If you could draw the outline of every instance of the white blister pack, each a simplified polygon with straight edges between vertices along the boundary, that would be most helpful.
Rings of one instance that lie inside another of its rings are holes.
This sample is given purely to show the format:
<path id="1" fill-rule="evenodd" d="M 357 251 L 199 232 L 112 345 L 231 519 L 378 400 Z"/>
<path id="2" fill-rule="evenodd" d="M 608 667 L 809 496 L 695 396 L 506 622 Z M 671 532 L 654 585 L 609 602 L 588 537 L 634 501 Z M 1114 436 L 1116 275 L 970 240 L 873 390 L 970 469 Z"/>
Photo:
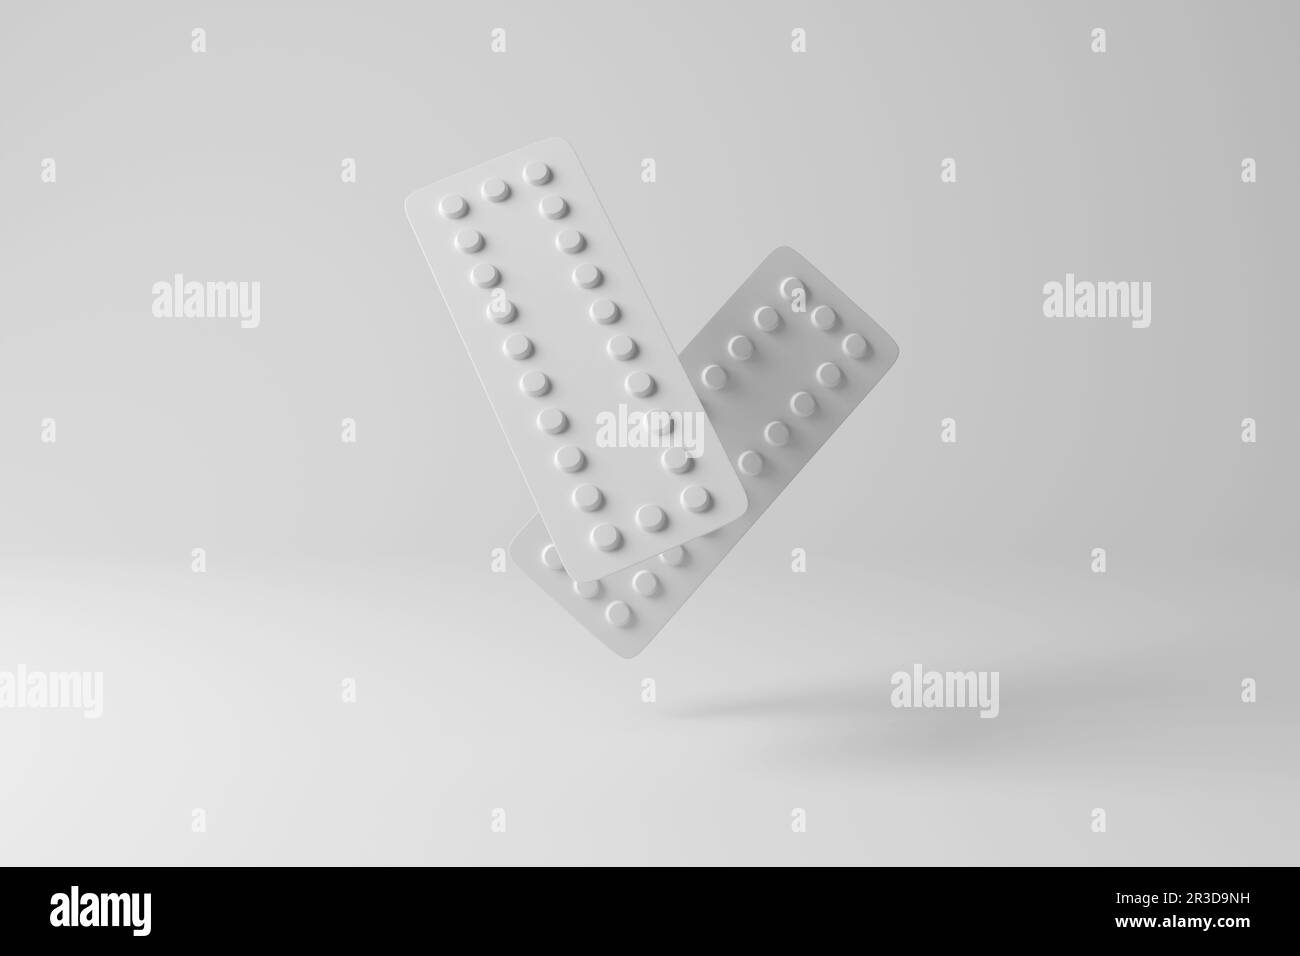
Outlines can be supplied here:
<path id="1" fill-rule="evenodd" d="M 407 216 L 531 492 L 558 559 L 578 580 L 595 580 L 652 557 L 737 519 L 748 507 L 743 487 L 705 416 L 699 400 L 573 149 L 563 140 L 551 138 L 420 189 L 406 199 Z"/>
<path id="2" fill-rule="evenodd" d="M 574 580 L 557 560 L 544 523 L 535 517 L 515 538 L 510 548 L 513 561 L 612 650 L 627 658 L 640 653 L 898 359 L 895 341 L 819 271 L 794 250 L 784 246 L 771 253 L 681 353 L 681 359 L 730 458 L 741 475 L 748 495 L 749 509 L 738 521 L 598 581 Z"/>

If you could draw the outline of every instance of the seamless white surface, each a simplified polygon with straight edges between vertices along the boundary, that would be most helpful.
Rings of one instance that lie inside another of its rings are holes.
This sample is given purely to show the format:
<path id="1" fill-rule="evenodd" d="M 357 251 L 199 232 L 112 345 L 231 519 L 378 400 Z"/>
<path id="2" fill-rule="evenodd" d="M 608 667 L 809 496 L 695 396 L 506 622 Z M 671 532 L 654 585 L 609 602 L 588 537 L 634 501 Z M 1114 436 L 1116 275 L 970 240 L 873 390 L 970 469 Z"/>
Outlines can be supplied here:
<path id="1" fill-rule="evenodd" d="M 299 862 L 1293 863 L 1297 860 L 1296 541 L 1300 534 L 1295 310 L 1297 7 L 1286 3 L 666 3 L 650 4 L 27 4 L 6 9 L 0 39 L 0 667 L 104 672 L 104 714 L 0 709 L 0 862 L 65 864 Z M 889 330 L 903 358 L 641 657 L 629 663 L 604 650 L 514 566 L 495 574 L 492 557 L 536 511 L 403 217 L 403 198 L 441 175 L 554 134 L 573 143 L 677 349 L 772 247 L 795 246 Z M 924 668 L 1000 672 L 1000 715 L 890 707 L 891 674 Z M 1152 322 L 1044 318 L 1042 288 L 1065 278 L 1152 282 Z M 261 320 L 154 318 L 151 285 L 179 273 L 192 280 L 261 282 Z M 206 28 L 207 53 L 190 52 L 194 28 Z M 191 573 L 193 548 L 206 549 L 206 574 Z M 1096 27 L 1107 29 L 1107 53 L 1090 51 Z"/>

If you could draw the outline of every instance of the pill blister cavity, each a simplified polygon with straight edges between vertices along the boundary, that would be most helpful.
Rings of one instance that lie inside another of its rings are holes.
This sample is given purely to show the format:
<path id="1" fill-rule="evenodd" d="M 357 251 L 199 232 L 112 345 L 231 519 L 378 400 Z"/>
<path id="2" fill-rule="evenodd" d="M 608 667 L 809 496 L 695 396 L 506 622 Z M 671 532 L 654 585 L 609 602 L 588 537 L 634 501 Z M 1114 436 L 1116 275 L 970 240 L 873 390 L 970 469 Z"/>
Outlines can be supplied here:
<path id="1" fill-rule="evenodd" d="M 668 522 L 667 516 L 663 509 L 656 505 L 648 504 L 642 506 L 636 511 L 635 520 L 639 527 L 646 531 L 657 532 L 662 531 L 666 526 Z"/>
<path id="2" fill-rule="evenodd" d="M 557 408 L 552 407 L 543 410 L 538 416 L 537 421 L 538 427 L 543 431 L 551 435 L 563 433 L 568 428 L 568 419 L 564 412 Z"/>
<path id="3" fill-rule="evenodd" d="M 484 240 L 481 233 L 473 229 L 462 229 L 456 235 L 454 243 L 458 250 L 465 253 L 476 253 L 484 247 Z"/>
<path id="4" fill-rule="evenodd" d="M 586 461 L 585 454 L 577 447 L 573 445 L 566 445 L 557 450 L 554 457 L 556 467 L 567 473 L 574 473 L 580 471 L 585 467 Z"/>
<path id="5" fill-rule="evenodd" d="M 843 380 L 843 374 L 839 367 L 834 364 L 826 361 L 818 366 L 815 373 L 817 381 L 823 386 L 827 388 L 836 388 L 840 386 Z"/>
<path id="6" fill-rule="evenodd" d="M 565 217 L 569 210 L 567 201 L 560 196 L 552 194 L 543 197 L 539 204 L 538 208 L 541 215 L 549 219 L 555 220 Z"/>
<path id="7" fill-rule="evenodd" d="M 837 314 L 831 307 L 824 305 L 819 305 L 813 309 L 810 315 L 811 324 L 817 329 L 823 331 L 829 331 L 834 328 L 838 320 Z"/>
<path id="8" fill-rule="evenodd" d="M 702 384 L 707 388 L 714 390 L 719 390 L 726 386 L 728 376 L 726 370 L 716 364 L 710 364 L 703 369 L 700 376 Z"/>
<path id="9" fill-rule="evenodd" d="M 592 512 L 600 509 L 604 503 L 604 496 L 599 488 L 591 484 L 582 484 L 575 488 L 572 494 L 572 502 L 579 509 L 586 512 Z"/>
<path id="10" fill-rule="evenodd" d="M 682 447 L 672 447 L 665 450 L 661 457 L 661 463 L 666 470 L 678 474 L 686 473 L 692 468 L 693 460 Z"/>
<path id="11" fill-rule="evenodd" d="M 761 331 L 768 333 L 774 332 L 781 325 L 781 319 L 778 313 L 772 308 L 768 306 L 762 306 L 756 310 L 753 316 L 753 320 L 756 327 Z"/>
<path id="12" fill-rule="evenodd" d="M 470 280 L 477 286 L 481 288 L 489 288 L 497 285 L 500 279 L 500 274 L 496 267 L 488 263 L 479 262 L 473 267 L 470 273 Z"/>
<path id="13" fill-rule="evenodd" d="M 727 349 L 732 358 L 742 361 L 748 360 L 753 355 L 754 347 L 753 342 L 747 336 L 741 335 L 735 335 L 728 342 Z"/>
<path id="14" fill-rule="evenodd" d="M 867 340 L 860 334 L 855 332 L 845 336 L 842 342 L 842 351 L 849 357 L 855 359 L 862 359 L 867 353 L 869 348 Z"/>
<path id="15" fill-rule="evenodd" d="M 610 324 L 618 320 L 620 313 L 618 305 L 611 300 L 602 298 L 594 301 L 590 306 L 588 311 L 591 319 L 599 324 Z"/>
<path id="16" fill-rule="evenodd" d="M 636 356 L 638 349 L 636 342 L 629 336 L 620 334 L 610 338 L 607 343 L 607 353 L 613 358 L 620 361 L 627 361 Z"/>
<path id="17" fill-rule="evenodd" d="M 640 570 L 633 576 L 632 585 L 635 591 L 646 598 L 655 595 L 659 589 L 659 580 L 655 574 L 647 570 Z"/>
<path id="18" fill-rule="evenodd" d="M 778 447 L 784 446 L 788 443 L 790 436 L 790 429 L 786 424 L 778 420 L 774 420 L 766 425 L 764 429 L 764 439 L 771 445 Z"/>
<path id="19" fill-rule="evenodd" d="M 597 267 L 589 263 L 584 263 L 576 268 L 572 274 L 572 279 L 575 284 L 583 288 L 593 288 L 599 286 L 603 280 L 603 275 Z"/>
<path id="20" fill-rule="evenodd" d="M 482 183 L 481 189 L 482 197 L 492 202 L 502 202 L 510 196 L 510 187 L 505 181 L 498 177 L 490 177 Z"/>
<path id="21" fill-rule="evenodd" d="M 550 389 L 550 380 L 543 372 L 532 370 L 525 373 L 520 380 L 520 387 L 527 394 L 534 397 L 545 395 Z"/>
<path id="22" fill-rule="evenodd" d="M 438 212 L 446 219 L 458 219 L 463 217 L 469 210 L 468 204 L 464 198 L 458 195 L 443 196 L 438 205 Z"/>
<path id="23" fill-rule="evenodd" d="M 649 397 L 655 390 L 655 380 L 649 373 L 639 370 L 628 375 L 625 381 L 625 390 L 634 397 Z"/>
<path id="24" fill-rule="evenodd" d="M 586 244 L 584 236 L 576 229 L 566 229 L 557 233 L 555 241 L 558 250 L 568 254 L 574 254 L 583 250 Z"/>
<path id="25" fill-rule="evenodd" d="M 590 539 L 593 546 L 602 551 L 609 552 L 617 549 L 622 545 L 623 541 L 621 532 L 611 524 L 603 523 L 597 525 L 591 530 Z"/>
<path id="26" fill-rule="evenodd" d="M 709 491 L 701 485 L 690 485 L 681 492 L 680 500 L 683 508 L 694 513 L 702 513 L 708 510 L 712 504 L 712 497 Z"/>
<path id="27" fill-rule="evenodd" d="M 676 567 L 680 566 L 684 563 L 687 553 L 684 547 L 680 546 L 676 546 L 664 552 L 659 555 L 659 560 L 664 564 L 671 567 Z"/>
<path id="28" fill-rule="evenodd" d="M 522 175 L 525 181 L 534 186 L 544 185 L 552 179 L 552 171 L 546 163 L 538 161 L 531 161 L 525 165 L 522 171 Z"/>
<path id="29" fill-rule="evenodd" d="M 632 618 L 632 611 L 626 603 L 617 599 L 606 606 L 604 614 L 606 621 L 613 626 L 623 628 L 630 625 Z"/>

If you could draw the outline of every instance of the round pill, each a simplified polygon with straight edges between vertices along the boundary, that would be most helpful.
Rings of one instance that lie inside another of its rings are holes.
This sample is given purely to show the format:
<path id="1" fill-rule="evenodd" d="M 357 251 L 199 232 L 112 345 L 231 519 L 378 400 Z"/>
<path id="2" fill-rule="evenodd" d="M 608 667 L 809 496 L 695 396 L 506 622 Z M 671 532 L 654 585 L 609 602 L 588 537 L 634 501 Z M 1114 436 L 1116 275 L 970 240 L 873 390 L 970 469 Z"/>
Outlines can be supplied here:
<path id="1" fill-rule="evenodd" d="M 585 466 L 586 461 L 584 453 L 574 445 L 566 445 L 557 450 L 554 457 L 556 467 L 565 472 L 572 473 L 582 470 Z"/>
<path id="2" fill-rule="evenodd" d="M 782 297 L 789 299 L 793 298 L 797 293 L 803 289 L 803 283 L 796 277 L 787 277 L 780 282 L 779 290 Z"/>
<path id="3" fill-rule="evenodd" d="M 565 253 L 573 254 L 582 250 L 586 244 L 585 239 L 581 232 L 573 229 L 566 229 L 557 233 L 555 241 L 557 249 Z"/>
<path id="4" fill-rule="evenodd" d="M 680 546 L 676 546 L 666 551 L 659 555 L 659 560 L 666 565 L 675 567 L 681 565 L 684 561 L 686 556 L 686 552 L 684 548 Z"/>
<path id="5" fill-rule="evenodd" d="M 737 458 L 737 466 L 741 472 L 749 476 L 756 476 L 762 472 L 764 462 L 761 455 L 753 450 L 746 450 Z"/>
<path id="6" fill-rule="evenodd" d="M 728 376 L 726 370 L 720 366 L 715 364 L 710 364 L 703 369 L 700 377 L 703 384 L 708 388 L 714 390 L 720 390 L 726 385 Z"/>
<path id="7" fill-rule="evenodd" d="M 571 498 L 574 505 L 580 509 L 587 512 L 598 510 L 604 503 L 603 493 L 593 484 L 583 484 L 578 486 L 573 490 Z"/>
<path id="8" fill-rule="evenodd" d="M 755 311 L 753 317 L 754 324 L 759 330 L 769 333 L 773 332 L 779 327 L 781 320 L 779 315 L 775 310 L 768 306 L 762 306 Z"/>
<path id="9" fill-rule="evenodd" d="M 603 551 L 614 551 L 622 545 L 622 534 L 612 525 L 603 523 L 594 526 L 590 534 L 590 540 L 593 546 Z"/>
<path id="10" fill-rule="evenodd" d="M 661 463 L 666 470 L 674 473 L 681 474 L 690 470 L 693 464 L 693 460 L 682 447 L 672 447 L 665 450 L 661 457 Z"/>
<path id="11" fill-rule="evenodd" d="M 741 335 L 735 335 L 728 342 L 727 349 L 729 354 L 734 358 L 738 360 L 747 360 L 752 356 L 754 349 L 753 342 L 747 336 Z"/>
<path id="12" fill-rule="evenodd" d="M 659 555 L 659 561 L 661 561 L 669 567 L 680 567 L 682 562 L 686 560 L 686 549 L 679 545 L 674 548 L 670 548 L 662 554 Z"/>
<path id="13" fill-rule="evenodd" d="M 625 388 L 628 393 L 636 397 L 647 397 L 655 391 L 656 385 L 655 381 L 651 375 L 643 371 L 636 371 L 627 376 L 625 383 Z"/>
<path id="14" fill-rule="evenodd" d="M 480 251 L 484 245 L 483 235 L 474 229 L 463 229 L 458 232 L 454 241 L 455 246 L 460 252 L 473 253 Z"/>
<path id="15" fill-rule="evenodd" d="M 540 214 L 549 219 L 559 219 L 567 215 L 569 207 L 566 201 L 558 195 L 551 194 L 542 198 L 538 207 Z"/>
<path id="16" fill-rule="evenodd" d="M 563 566 L 557 549 L 553 543 L 549 543 L 542 548 L 541 559 L 544 565 L 550 569 L 558 571 L 563 570 Z"/>
<path id="17" fill-rule="evenodd" d="M 501 324 L 509 323 L 516 317 L 517 311 L 513 303 L 503 295 L 493 295 L 486 308 L 486 314 L 489 319 Z"/>
<path id="18" fill-rule="evenodd" d="M 659 590 L 659 582 L 657 577 L 654 573 L 647 570 L 641 570 L 635 574 L 632 581 L 632 585 L 639 595 L 648 597 L 653 595 Z"/>
<path id="19" fill-rule="evenodd" d="M 769 444 L 779 447 L 786 445 L 790 436 L 790 429 L 786 424 L 778 420 L 770 422 L 765 426 L 764 433 L 764 438 Z"/>
<path id="20" fill-rule="evenodd" d="M 801 391 L 794 394 L 791 399 L 789 404 L 792 411 L 801 417 L 807 417 L 811 415 L 815 409 L 816 405 L 815 399 L 807 392 Z"/>
<path id="21" fill-rule="evenodd" d="M 438 210 L 443 217 L 449 219 L 455 219 L 463 217 L 468 211 L 468 204 L 464 198 L 458 195 L 446 195 L 439 201 Z"/>
<path id="22" fill-rule="evenodd" d="M 585 599 L 593 599 L 599 596 L 602 591 L 602 586 L 599 580 L 585 582 L 573 581 L 573 589 L 576 595 Z"/>
<path id="23" fill-rule="evenodd" d="M 638 348 L 636 342 L 628 336 L 620 334 L 612 337 L 608 340 L 606 348 L 609 355 L 616 360 L 625 361 L 631 359 L 637 354 Z"/>
<path id="24" fill-rule="evenodd" d="M 843 377 L 842 371 L 835 365 L 829 362 L 826 362 L 819 365 L 816 370 L 816 377 L 818 382 L 825 387 L 830 388 L 836 388 L 841 384 Z"/>
<path id="25" fill-rule="evenodd" d="M 861 359 L 867 352 L 868 348 L 868 344 L 865 338 L 857 332 L 846 335 L 842 342 L 842 351 L 848 356 L 855 359 Z"/>
<path id="26" fill-rule="evenodd" d="M 493 202 L 501 202 L 510 196 L 510 189 L 507 183 L 498 177 L 490 177 L 483 182 L 481 189 L 483 197 Z"/>
<path id="27" fill-rule="evenodd" d="M 627 626 L 631 623 L 632 613 L 630 608 L 624 601 L 616 600 L 606 605 L 605 614 L 606 621 L 614 626 L 622 628 Z"/>
<path id="28" fill-rule="evenodd" d="M 588 263 L 584 263 L 573 270 L 572 279 L 575 284 L 584 288 L 594 288 L 602 283 L 603 275 L 597 267 Z"/>
<path id="29" fill-rule="evenodd" d="M 690 485 L 682 491 L 680 498 L 682 506 L 688 510 L 697 513 L 705 512 L 711 507 L 712 501 L 711 494 L 702 485 Z"/>
<path id="30" fill-rule="evenodd" d="M 533 346 L 531 341 L 527 336 L 520 334 L 512 334 L 506 338 L 503 344 L 503 352 L 512 359 L 521 360 L 528 358 L 533 353 Z"/>
<path id="31" fill-rule="evenodd" d="M 544 373 L 534 370 L 530 370 L 520 377 L 520 388 L 527 394 L 534 397 L 545 395 L 550 389 L 550 380 Z"/>
<path id="32" fill-rule="evenodd" d="M 817 329 L 824 331 L 828 331 L 834 327 L 838 318 L 834 310 L 828 306 L 824 305 L 819 305 L 813 309 L 810 315 L 811 324 Z"/>
<path id="33" fill-rule="evenodd" d="M 552 177 L 551 169 L 546 163 L 538 161 L 531 161 L 524 166 L 522 173 L 523 178 L 531 185 L 538 186 L 546 184 Z"/>
<path id="34" fill-rule="evenodd" d="M 649 435 L 661 439 L 671 435 L 675 427 L 674 417 L 669 411 L 662 409 L 655 409 L 646 413 L 643 420 L 643 426 Z"/>
<path id="35" fill-rule="evenodd" d="M 589 315 L 591 319 L 601 324 L 609 324 L 615 322 L 620 316 L 620 310 L 616 303 L 608 299 L 601 298 L 594 301 L 589 308 Z"/>
<path id="36" fill-rule="evenodd" d="M 667 524 L 667 515 L 658 505 L 646 504 L 638 508 L 635 517 L 638 526 L 647 531 L 656 532 L 661 531 Z"/>
<path id="37" fill-rule="evenodd" d="M 558 434 L 564 432 L 568 426 L 568 419 L 564 412 L 557 408 L 551 407 L 540 412 L 537 418 L 538 427 L 543 431 L 549 434 Z"/>
<path id="38" fill-rule="evenodd" d="M 476 285 L 482 288 L 488 288 L 496 285 L 500 279 L 500 274 L 496 267 L 488 263 L 480 262 L 473 267 L 470 273 L 470 279 Z"/>

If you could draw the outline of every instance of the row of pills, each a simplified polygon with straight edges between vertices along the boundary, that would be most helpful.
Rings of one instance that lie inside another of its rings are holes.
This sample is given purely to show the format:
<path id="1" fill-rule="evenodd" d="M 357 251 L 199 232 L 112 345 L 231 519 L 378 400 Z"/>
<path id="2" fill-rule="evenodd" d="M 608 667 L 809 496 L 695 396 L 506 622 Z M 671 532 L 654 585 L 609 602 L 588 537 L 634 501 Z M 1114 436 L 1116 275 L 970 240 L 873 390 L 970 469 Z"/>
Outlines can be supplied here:
<path id="1" fill-rule="evenodd" d="M 490 320 L 501 324 L 514 322 L 519 310 L 498 287 L 502 281 L 501 271 L 489 262 L 477 262 L 469 271 L 469 281 L 481 289 L 497 289 L 485 309 Z M 605 494 L 598 486 L 587 483 L 577 485 L 569 496 L 573 506 L 584 512 L 596 512 L 605 506 Z M 596 523 L 589 532 L 590 545 L 602 551 L 615 551 L 624 544 L 623 533 L 611 523 Z M 565 444 L 554 453 L 554 467 L 568 474 L 582 471 L 588 462 L 585 453 L 577 445 Z M 635 513 L 636 525 L 645 532 L 658 533 L 668 527 L 668 515 L 656 504 L 642 504 Z M 542 398 L 552 390 L 553 381 L 544 371 L 529 368 L 520 376 L 519 389 L 529 397 Z M 616 362 L 630 362 L 640 353 L 639 345 L 631 336 L 619 333 L 607 339 L 605 353 Z M 534 342 L 523 333 L 510 333 L 501 341 L 504 356 L 523 363 L 535 354 Z M 682 490 L 679 497 L 681 507 L 696 514 L 706 511 L 712 506 L 712 495 L 702 485 L 692 484 Z M 552 406 L 542 409 L 536 417 L 537 428 L 551 435 L 561 435 L 569 429 L 569 419 L 561 409 Z M 624 389 L 631 397 L 648 398 L 658 387 L 652 375 L 644 370 L 633 370 L 624 378 Z M 586 312 L 599 325 L 610 325 L 621 318 L 621 309 L 612 299 L 601 297 L 591 301 Z M 563 254 L 577 254 L 587 247 L 586 237 L 577 229 L 561 228 L 554 237 L 555 248 Z M 457 251 L 475 256 L 487 246 L 483 235 L 474 228 L 461 228 L 452 240 Z M 604 283 L 604 274 L 592 263 L 581 263 L 570 272 L 573 285 L 585 289 L 595 289 Z M 569 203 L 561 196 L 549 192 L 538 201 L 538 214 L 549 220 L 561 220 L 569 215 Z M 490 203 L 503 203 L 513 195 L 512 187 L 499 177 L 488 177 L 480 186 L 481 197 Z M 463 219 L 470 211 L 470 203 L 461 195 L 447 195 L 438 202 L 438 213 L 449 221 Z M 521 175 L 530 186 L 545 186 L 554 176 L 548 165 L 534 160 L 525 164 Z M 689 471 L 693 460 L 680 449 L 669 449 L 662 460 L 663 468 L 678 475 Z M 671 428 L 671 418 L 665 414 L 654 418 Z"/>

